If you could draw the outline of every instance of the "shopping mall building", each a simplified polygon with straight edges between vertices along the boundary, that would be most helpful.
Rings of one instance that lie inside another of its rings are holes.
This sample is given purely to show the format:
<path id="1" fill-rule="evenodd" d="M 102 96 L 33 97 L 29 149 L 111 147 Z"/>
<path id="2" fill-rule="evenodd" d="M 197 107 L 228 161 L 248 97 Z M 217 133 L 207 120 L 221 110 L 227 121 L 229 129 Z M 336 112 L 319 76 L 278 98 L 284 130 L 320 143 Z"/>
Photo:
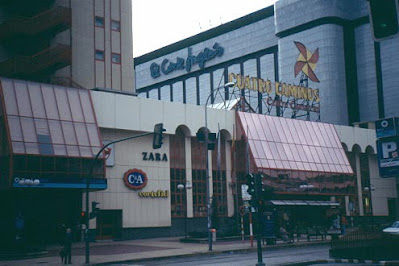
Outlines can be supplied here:
<path id="1" fill-rule="evenodd" d="M 84 1 L 85 8 L 63 1 L 51 1 L 73 11 L 71 17 L 61 22 L 64 31 L 52 25 L 51 44 L 61 40 L 70 50 L 51 60 L 44 58 L 40 69 L 13 68 L 9 65 L 15 51 L 1 54 L 0 115 L 1 119 L 0 176 L 2 219 L 0 228 L 10 240 L 18 233 L 15 221 L 23 216 L 25 236 L 32 241 L 54 242 L 63 225 L 72 226 L 77 238 L 81 228 L 79 216 L 85 205 L 85 183 L 90 179 L 90 201 L 99 202 L 100 215 L 90 221 L 90 228 L 95 230 L 97 239 L 122 239 L 202 233 L 207 230 L 207 195 L 212 199 L 212 224 L 220 233 L 229 234 L 238 231 L 241 206 L 245 205 L 242 190 L 246 173 L 262 173 L 265 188 L 273 192 L 268 204 L 278 222 L 287 218 L 299 226 L 329 225 L 329 220 L 338 213 L 358 218 L 372 215 L 384 217 L 389 221 L 397 216 L 397 198 L 396 179 L 379 177 L 375 130 L 368 128 L 376 119 L 399 115 L 395 90 L 399 62 L 398 37 L 378 43 L 372 41 L 365 2 L 359 1 L 280 0 L 272 6 L 134 59 L 135 71 L 128 50 L 133 41 L 125 26 L 131 22 L 130 1 Z M 139 136 L 153 131 L 156 123 L 163 123 L 165 130 L 164 143 L 160 149 L 152 149 L 152 135 Z M 209 151 L 199 136 L 208 130 L 216 134 L 215 149 Z M 111 153 L 93 159 L 104 144 L 131 136 L 139 137 L 111 145 Z M 21 41 L 23 33 L 18 38 L 6 35 L 10 40 L 2 40 L 2 51 L 10 51 L 9 43 Z M 75 32 L 67 27 L 68 23 L 75 25 Z M 37 54 L 29 58 L 37 63 Z M 207 193 L 207 176 L 209 176 L 209 193 Z M 43 240 L 43 231 L 49 232 Z"/>

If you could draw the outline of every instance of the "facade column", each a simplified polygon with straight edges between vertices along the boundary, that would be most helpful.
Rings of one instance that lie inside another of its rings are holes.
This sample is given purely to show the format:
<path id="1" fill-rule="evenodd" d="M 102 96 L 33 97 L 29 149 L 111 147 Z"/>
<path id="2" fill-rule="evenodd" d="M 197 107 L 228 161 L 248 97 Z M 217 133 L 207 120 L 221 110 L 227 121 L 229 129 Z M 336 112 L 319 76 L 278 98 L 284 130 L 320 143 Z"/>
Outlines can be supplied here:
<path id="1" fill-rule="evenodd" d="M 186 175 L 186 185 L 188 184 L 192 186 L 192 163 L 191 136 L 186 136 L 185 139 L 185 155 Z M 186 211 L 188 219 L 193 217 L 193 194 L 192 189 L 187 189 L 185 186 L 187 200 L 186 201 Z"/>
<path id="2" fill-rule="evenodd" d="M 208 161 L 209 179 L 209 196 L 211 199 L 211 204 L 213 200 L 213 176 L 212 161 L 213 159 L 212 154 L 212 150 L 208 150 Z M 211 205 L 212 207 L 212 204 Z"/>
<path id="3" fill-rule="evenodd" d="M 370 196 L 370 203 L 372 214 L 373 216 L 375 212 L 374 207 L 374 203 L 377 202 L 376 196 L 376 192 L 375 194 L 374 191 L 376 187 L 375 181 L 379 174 L 378 171 L 378 164 L 373 155 L 371 154 L 367 154 L 369 168 L 370 184 L 369 190 Z"/>
<path id="4" fill-rule="evenodd" d="M 362 193 L 363 193 L 361 177 L 360 158 L 360 151 L 356 149 L 356 150 L 351 151 L 355 153 L 355 164 L 356 170 L 357 186 L 358 202 L 359 214 L 360 216 L 364 216 L 363 196 Z"/>
<path id="5" fill-rule="evenodd" d="M 232 172 L 231 151 L 231 145 L 229 142 L 225 141 L 225 151 L 226 157 L 225 155 L 226 163 L 226 184 L 227 192 L 226 190 L 227 196 L 227 213 L 228 217 L 232 217 L 234 214 L 234 202 L 233 191 L 234 187 L 232 185 Z"/>

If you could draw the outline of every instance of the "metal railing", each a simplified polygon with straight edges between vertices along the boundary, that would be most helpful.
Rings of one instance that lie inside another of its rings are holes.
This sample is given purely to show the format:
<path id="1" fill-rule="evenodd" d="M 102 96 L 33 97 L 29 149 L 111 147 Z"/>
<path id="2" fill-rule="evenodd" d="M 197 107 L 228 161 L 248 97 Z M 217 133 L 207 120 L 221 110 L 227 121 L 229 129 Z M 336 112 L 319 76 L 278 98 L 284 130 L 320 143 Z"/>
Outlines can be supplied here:
<path id="1" fill-rule="evenodd" d="M 361 228 L 353 232 L 339 238 L 331 241 L 330 255 L 335 258 L 356 259 L 380 260 L 399 259 L 399 235 L 386 234 L 379 230 L 378 231 L 370 228 Z"/>

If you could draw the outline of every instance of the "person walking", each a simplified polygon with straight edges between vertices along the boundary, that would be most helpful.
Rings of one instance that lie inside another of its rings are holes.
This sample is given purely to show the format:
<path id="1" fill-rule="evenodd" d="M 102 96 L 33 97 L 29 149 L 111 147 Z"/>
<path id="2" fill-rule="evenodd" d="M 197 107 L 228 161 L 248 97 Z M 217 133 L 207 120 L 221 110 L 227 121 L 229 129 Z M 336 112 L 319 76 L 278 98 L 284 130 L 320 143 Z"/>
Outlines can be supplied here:
<path id="1" fill-rule="evenodd" d="M 341 235 L 345 235 L 346 233 L 347 220 L 345 216 L 346 215 L 341 215 L 340 227 L 341 229 Z"/>
<path id="2" fill-rule="evenodd" d="M 71 257 L 72 239 L 72 233 L 70 228 L 67 228 L 66 231 L 64 243 L 64 251 L 65 255 L 64 262 L 66 264 L 71 264 Z"/>

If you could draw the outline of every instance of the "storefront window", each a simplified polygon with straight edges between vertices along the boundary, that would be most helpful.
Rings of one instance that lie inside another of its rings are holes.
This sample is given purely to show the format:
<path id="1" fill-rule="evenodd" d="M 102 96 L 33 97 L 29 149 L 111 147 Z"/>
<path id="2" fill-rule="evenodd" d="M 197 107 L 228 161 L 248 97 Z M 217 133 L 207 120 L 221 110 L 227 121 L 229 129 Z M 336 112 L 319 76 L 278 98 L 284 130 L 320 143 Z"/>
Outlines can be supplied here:
<path id="1" fill-rule="evenodd" d="M 217 216 L 227 216 L 227 201 L 226 166 L 226 160 L 225 143 L 225 139 L 223 135 L 224 134 L 220 134 L 220 142 L 218 141 L 214 151 L 212 153 L 212 166 L 213 172 L 212 170 L 213 188 L 213 214 Z"/>
<path id="2" fill-rule="evenodd" d="M 203 143 L 199 143 L 196 138 L 192 138 L 191 144 L 192 154 L 192 175 L 193 209 L 193 213 L 194 217 L 207 217 L 207 209 L 206 186 L 206 175 L 205 152 L 205 148 Z"/>
<path id="3" fill-rule="evenodd" d="M 178 129 L 175 135 L 170 135 L 170 145 L 171 149 L 170 154 L 170 176 L 171 198 L 171 214 L 172 218 L 179 217 L 184 217 L 186 214 L 186 187 L 186 183 L 185 146 L 185 138 L 184 134 L 182 130 Z M 178 187 L 179 185 L 183 185 L 183 187 Z"/>

